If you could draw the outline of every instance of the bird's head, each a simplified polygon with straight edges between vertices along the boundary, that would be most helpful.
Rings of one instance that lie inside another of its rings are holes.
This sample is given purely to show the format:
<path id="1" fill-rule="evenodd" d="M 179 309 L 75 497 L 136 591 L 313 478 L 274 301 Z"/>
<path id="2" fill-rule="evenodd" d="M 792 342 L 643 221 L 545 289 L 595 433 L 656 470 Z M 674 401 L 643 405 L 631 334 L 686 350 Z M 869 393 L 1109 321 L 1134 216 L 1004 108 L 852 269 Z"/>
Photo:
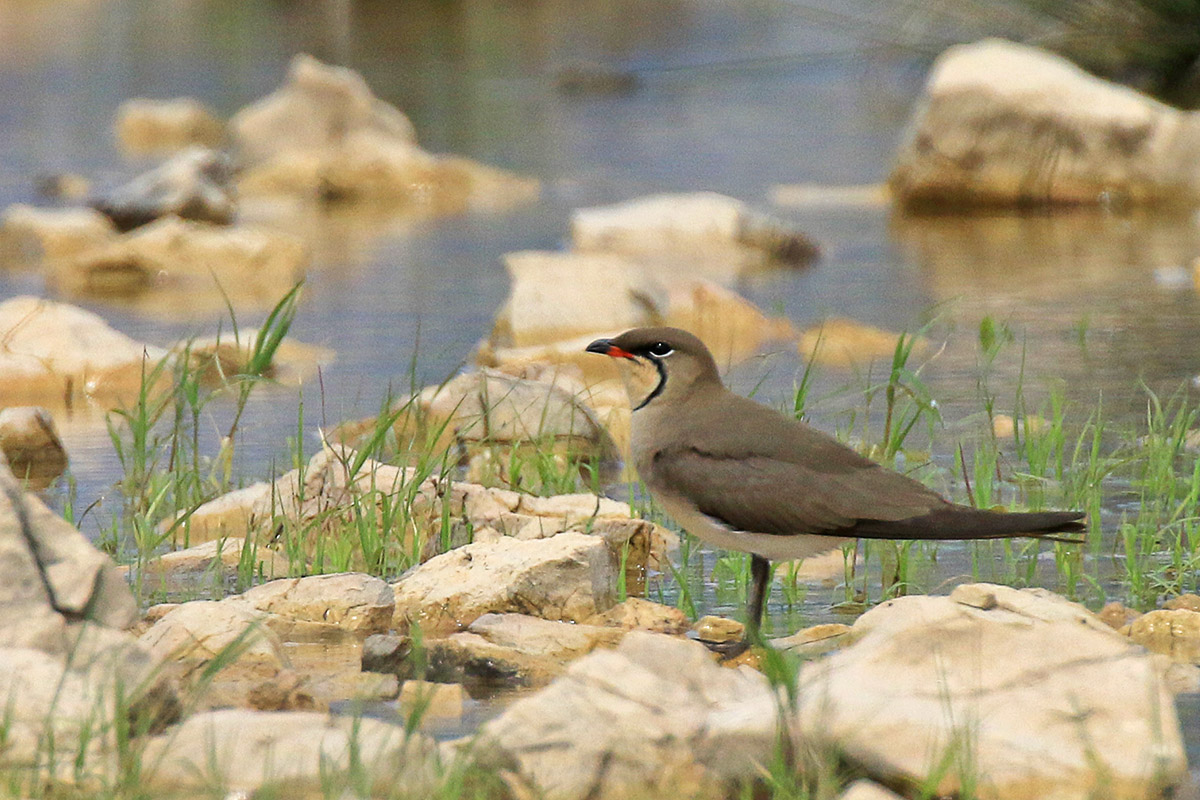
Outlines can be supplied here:
<path id="1" fill-rule="evenodd" d="M 598 339 L 587 346 L 586 351 L 616 358 L 634 411 L 639 410 L 659 397 L 680 398 L 709 383 L 719 386 L 720 381 L 715 360 L 701 340 L 687 331 L 669 327 L 649 327 L 629 330 L 612 339 Z"/>

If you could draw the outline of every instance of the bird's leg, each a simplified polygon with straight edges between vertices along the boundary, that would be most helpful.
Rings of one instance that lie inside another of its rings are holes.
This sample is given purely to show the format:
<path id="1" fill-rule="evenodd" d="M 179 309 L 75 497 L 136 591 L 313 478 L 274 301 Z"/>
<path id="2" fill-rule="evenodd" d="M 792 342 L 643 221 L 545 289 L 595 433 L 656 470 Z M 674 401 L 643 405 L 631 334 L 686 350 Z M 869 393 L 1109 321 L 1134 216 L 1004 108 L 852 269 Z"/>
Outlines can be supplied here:
<path id="1" fill-rule="evenodd" d="M 751 573 L 752 583 L 748 597 L 746 627 L 746 640 L 752 642 L 760 638 L 760 632 L 770 573 L 770 565 L 768 559 L 752 554 L 751 561 Z"/>

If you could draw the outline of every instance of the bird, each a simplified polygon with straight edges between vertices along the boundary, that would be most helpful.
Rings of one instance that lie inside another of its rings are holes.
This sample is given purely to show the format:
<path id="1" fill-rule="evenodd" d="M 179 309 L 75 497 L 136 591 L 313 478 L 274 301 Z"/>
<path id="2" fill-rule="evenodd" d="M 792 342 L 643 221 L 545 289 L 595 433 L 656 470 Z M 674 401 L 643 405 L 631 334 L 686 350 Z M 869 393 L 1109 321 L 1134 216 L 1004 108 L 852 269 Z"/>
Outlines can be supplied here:
<path id="1" fill-rule="evenodd" d="M 686 531 L 715 547 L 750 553 L 752 583 L 747 601 L 745 645 L 759 639 L 771 560 L 806 558 L 857 539 L 942 541 L 1047 536 L 1085 531 L 1085 511 L 1001 512 L 953 503 L 916 480 L 879 464 L 812 426 L 725 388 L 710 350 L 692 333 L 673 327 L 643 327 L 591 342 L 585 350 L 616 359 L 631 405 L 631 457 L 639 477 L 657 503 Z"/>

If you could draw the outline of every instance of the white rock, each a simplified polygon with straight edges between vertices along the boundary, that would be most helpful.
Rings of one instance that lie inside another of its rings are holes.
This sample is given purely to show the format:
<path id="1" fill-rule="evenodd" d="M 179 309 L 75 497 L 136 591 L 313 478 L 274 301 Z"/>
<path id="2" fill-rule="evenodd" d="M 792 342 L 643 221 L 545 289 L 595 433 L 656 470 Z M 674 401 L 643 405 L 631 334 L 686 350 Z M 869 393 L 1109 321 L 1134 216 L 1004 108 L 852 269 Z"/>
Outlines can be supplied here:
<path id="1" fill-rule="evenodd" d="M 294 622 L 330 627 L 364 636 L 387 631 L 391 626 L 395 603 L 393 590 L 384 580 L 361 573 L 341 573 L 275 580 L 252 588 L 236 598 L 259 611 L 283 618 L 282 627 L 286 629 Z M 278 631 L 282 625 L 268 618 L 267 623 Z"/>
<path id="2" fill-rule="evenodd" d="M 703 646 L 684 640 L 637 631 L 630 633 L 616 650 L 599 650 L 573 663 L 564 675 L 543 690 L 514 702 L 498 717 L 483 726 L 471 752 L 483 765 L 516 764 L 516 774 L 530 785 L 534 795 L 561 800 L 649 796 L 708 797 L 715 781 L 750 779 L 771 759 L 777 742 L 777 717 L 774 711 L 774 696 L 763 676 L 748 669 L 728 670 L 717 665 Z"/>
<path id="3" fill-rule="evenodd" d="M 1015 800 L 1091 798 L 1098 790 L 1107 798 L 1150 797 L 1181 779 L 1187 767 L 1171 694 L 1164 682 L 1163 664 L 1130 643 L 1082 607 L 1042 590 L 1021 590 L 986 584 L 960 586 L 950 597 L 911 596 L 885 602 L 861 617 L 850 632 L 854 643 L 820 661 L 806 663 L 801 673 L 800 736 L 805 740 L 834 747 L 871 776 L 930 784 L 935 794 L 952 794 L 967 781 L 980 796 Z M 939 759 L 957 751 L 956 762 L 969 767 L 939 772 Z"/>
<path id="4" fill-rule="evenodd" d="M 41 267 L 44 263 L 65 260 L 108 242 L 117 236 L 117 229 L 106 216 L 92 208 L 38 208 L 22 204 L 15 204 L 6 208 L 0 220 L 0 257 L 9 265 L 27 267 Z"/>
<path id="5" fill-rule="evenodd" d="M 396 596 L 395 627 L 405 631 L 412 623 L 419 623 L 426 634 L 463 629 L 487 612 L 518 612 L 549 619 L 581 622 L 615 604 L 616 562 L 606 544 L 600 538 L 570 531 L 544 540 L 521 541 L 506 537 L 498 542 L 469 544 L 433 558 L 394 584 Z"/>
<path id="6" fill-rule="evenodd" d="M 434 792 L 436 776 L 432 742 L 421 735 L 407 736 L 403 728 L 373 719 L 308 712 L 261 712 L 229 709 L 198 714 L 149 743 L 143 755 L 143 786 L 156 793 L 189 791 L 210 793 L 215 789 L 228 798 L 263 793 L 289 797 L 342 796 L 337 790 L 369 792 L 369 796 L 429 796 Z"/>
<path id="7" fill-rule="evenodd" d="M 992 39 L 949 48 L 938 58 L 928 79 L 925 92 L 896 157 L 889 185 L 899 200 L 910 205 L 1067 203 L 1194 201 L 1200 198 L 1200 170 L 1196 166 L 1200 143 L 1200 117 L 1171 108 L 1133 90 L 1093 77 L 1063 58 L 1029 46 Z"/>
<path id="8" fill-rule="evenodd" d="M 250 543 L 248 548 L 245 539 L 218 538 L 192 547 L 163 554 L 146 562 L 138 572 L 143 592 L 183 593 L 217 585 L 223 586 L 237 579 L 244 563 L 248 564 L 254 576 L 263 576 L 268 579 L 287 576 L 291 563 L 286 556 L 271 548 Z"/>
<path id="9" fill-rule="evenodd" d="M 162 349 L 136 341 L 112 328 L 98 315 L 72 305 L 26 296 L 18 296 L 0 303 L 0 338 L 6 343 L 0 354 L 0 403 L 15 405 L 29 402 L 58 406 L 85 397 L 107 404 L 136 393 L 141 384 L 144 358 L 147 372 L 167 353 Z"/>
<path id="10" fill-rule="evenodd" d="M 192 601 L 181 605 L 168 613 L 139 638 L 159 662 L 177 663 L 186 674 L 196 674 L 216 658 L 229 659 L 239 673 L 271 677 L 288 664 L 280 640 L 266 625 L 266 615 L 242 603 L 225 601 Z"/>

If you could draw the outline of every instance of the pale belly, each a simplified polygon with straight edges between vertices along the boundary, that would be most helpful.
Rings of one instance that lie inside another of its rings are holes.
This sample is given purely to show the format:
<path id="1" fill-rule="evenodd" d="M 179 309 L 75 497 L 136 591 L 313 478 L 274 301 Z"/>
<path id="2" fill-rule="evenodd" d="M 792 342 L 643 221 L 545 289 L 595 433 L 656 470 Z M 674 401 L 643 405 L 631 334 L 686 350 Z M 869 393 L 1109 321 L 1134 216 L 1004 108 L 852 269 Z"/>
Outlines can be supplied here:
<path id="1" fill-rule="evenodd" d="M 697 511 L 688 504 L 664 492 L 654 492 L 655 499 L 678 524 L 690 533 L 705 542 L 723 549 L 751 553 L 770 560 L 787 560 L 800 559 L 827 552 L 853 540 L 852 538 L 814 534 L 776 535 L 734 530 Z"/>

